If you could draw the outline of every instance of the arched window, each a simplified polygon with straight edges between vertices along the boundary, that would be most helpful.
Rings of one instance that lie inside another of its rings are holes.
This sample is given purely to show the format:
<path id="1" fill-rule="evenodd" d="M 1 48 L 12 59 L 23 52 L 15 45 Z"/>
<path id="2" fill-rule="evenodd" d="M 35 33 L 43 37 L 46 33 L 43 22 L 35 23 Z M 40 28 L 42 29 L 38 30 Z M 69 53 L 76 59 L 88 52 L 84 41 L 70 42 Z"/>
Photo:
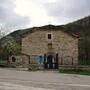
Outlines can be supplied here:
<path id="1" fill-rule="evenodd" d="M 12 62 L 15 62 L 16 60 L 16 58 L 14 57 L 12 57 Z"/>

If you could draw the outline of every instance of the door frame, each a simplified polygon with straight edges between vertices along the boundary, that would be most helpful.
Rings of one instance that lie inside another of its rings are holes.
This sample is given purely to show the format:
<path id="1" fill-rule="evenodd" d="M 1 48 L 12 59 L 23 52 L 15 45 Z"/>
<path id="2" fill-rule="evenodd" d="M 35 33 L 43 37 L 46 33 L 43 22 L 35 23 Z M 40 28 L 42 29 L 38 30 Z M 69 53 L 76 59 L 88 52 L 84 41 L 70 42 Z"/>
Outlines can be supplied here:
<path id="1" fill-rule="evenodd" d="M 58 54 L 53 55 L 49 54 L 50 55 L 45 55 L 44 58 L 45 58 L 44 61 L 44 69 L 54 69 L 52 70 L 57 69 L 58 69 Z M 52 58 L 47 58 L 50 56 Z M 52 59 L 51 60 L 51 61 L 48 60 Z M 53 60 L 54 60 L 54 61 L 53 62 Z"/>

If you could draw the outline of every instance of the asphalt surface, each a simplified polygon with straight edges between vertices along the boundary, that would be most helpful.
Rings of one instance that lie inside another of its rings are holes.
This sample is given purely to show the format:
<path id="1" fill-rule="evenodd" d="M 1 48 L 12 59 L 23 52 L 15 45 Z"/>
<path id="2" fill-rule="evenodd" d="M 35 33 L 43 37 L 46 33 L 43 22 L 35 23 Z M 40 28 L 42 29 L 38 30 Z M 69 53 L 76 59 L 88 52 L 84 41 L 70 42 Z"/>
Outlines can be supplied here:
<path id="1" fill-rule="evenodd" d="M 19 71 L 11 69 L 0 69 L 0 90 L 90 90 L 90 76 L 79 75 L 69 74 L 63 74 L 57 72 L 59 71 L 41 71 L 33 72 L 23 71 Z"/>

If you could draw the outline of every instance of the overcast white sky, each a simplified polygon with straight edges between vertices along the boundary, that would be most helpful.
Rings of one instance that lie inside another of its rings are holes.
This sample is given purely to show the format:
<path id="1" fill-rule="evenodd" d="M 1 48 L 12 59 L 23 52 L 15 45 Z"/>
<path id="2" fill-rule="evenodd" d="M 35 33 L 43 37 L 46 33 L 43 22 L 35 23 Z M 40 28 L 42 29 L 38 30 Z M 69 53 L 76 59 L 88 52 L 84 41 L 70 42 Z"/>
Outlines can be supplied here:
<path id="1" fill-rule="evenodd" d="M 0 0 L 0 25 L 4 27 L 5 26 L 6 28 L 4 29 L 9 29 L 11 31 L 12 28 L 16 29 L 17 27 L 18 29 L 23 28 L 35 26 L 40 26 L 49 24 L 58 25 L 65 24 L 81 18 L 86 16 L 90 15 L 90 0 Z"/>

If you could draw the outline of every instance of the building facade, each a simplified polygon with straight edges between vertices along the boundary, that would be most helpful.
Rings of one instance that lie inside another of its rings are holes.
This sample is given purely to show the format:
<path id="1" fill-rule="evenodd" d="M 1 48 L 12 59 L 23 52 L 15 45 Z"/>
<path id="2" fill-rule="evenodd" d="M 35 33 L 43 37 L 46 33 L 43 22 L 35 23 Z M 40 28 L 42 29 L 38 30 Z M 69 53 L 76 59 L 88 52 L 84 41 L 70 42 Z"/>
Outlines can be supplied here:
<path id="1" fill-rule="evenodd" d="M 22 44 L 21 48 L 22 47 L 21 51 L 22 55 L 20 56 L 16 56 L 21 58 L 21 65 L 23 65 L 28 66 L 29 64 L 29 67 L 33 65 L 35 65 L 40 69 L 58 69 L 60 65 L 77 65 L 78 63 L 78 38 L 62 30 L 62 28 L 57 28 L 56 26 L 50 27 L 52 26 L 43 26 L 45 27 L 34 28 L 28 32 L 23 35 L 22 40 Z M 10 60 L 11 60 L 12 63 L 12 61 L 13 55 Z"/>

